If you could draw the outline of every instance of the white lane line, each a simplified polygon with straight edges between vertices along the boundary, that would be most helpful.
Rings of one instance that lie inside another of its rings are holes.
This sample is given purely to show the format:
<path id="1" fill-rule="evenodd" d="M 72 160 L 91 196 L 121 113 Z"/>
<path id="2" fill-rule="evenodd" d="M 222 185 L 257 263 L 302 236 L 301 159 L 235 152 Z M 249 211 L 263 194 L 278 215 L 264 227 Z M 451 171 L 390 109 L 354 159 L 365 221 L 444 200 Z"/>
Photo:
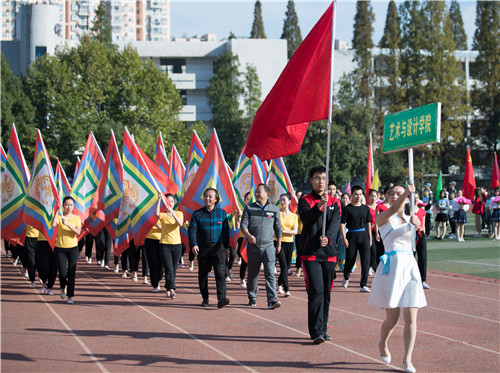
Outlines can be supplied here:
<path id="1" fill-rule="evenodd" d="M 447 259 L 439 259 L 439 261 L 453 262 L 454 263 L 466 264 L 470 266 L 487 266 L 500 268 L 500 264 L 481 263 L 480 262 L 466 261 L 457 260 Z"/>
<path id="2" fill-rule="evenodd" d="M 251 372 L 258 372 L 250 367 L 249 367 L 232 357 L 228 355 L 222 351 L 212 346 L 180 327 L 162 318 L 146 308 L 140 305 L 123 295 L 117 292 L 98 280 L 92 277 L 84 272 L 79 271 L 87 277 L 92 280 L 109 290 L 123 299 L 138 307 L 150 315 L 162 322 L 177 330 L 186 335 L 222 356 L 228 360 L 233 362 L 237 365 Z"/>
<path id="3" fill-rule="evenodd" d="M 486 321 L 498 324 L 500 324 L 500 321 L 498 320 L 494 320 L 472 315 L 459 312 L 455 311 L 442 309 L 435 307 L 433 307 L 428 305 L 425 307 L 432 309 L 443 312 L 456 314 L 459 315 L 467 317 L 475 318 L 477 319 Z"/>
<path id="4" fill-rule="evenodd" d="M 458 280 L 471 282 L 484 284 L 500 286 L 500 283 L 496 282 L 485 281 L 477 280 L 469 278 L 460 277 L 460 274 L 457 274 L 457 276 L 453 276 L 453 274 L 448 275 L 432 273 L 433 274 L 428 274 L 428 278 L 429 276 L 436 277 L 442 277 L 448 279 Z"/>
<path id="5" fill-rule="evenodd" d="M 33 291 L 42 301 L 49 309 L 59 321 L 74 338 L 87 354 L 91 359 L 99 368 L 101 372 L 108 373 L 108 371 L 102 364 L 94 355 L 91 351 L 86 345 L 74 332 L 64 320 L 42 296 L 42 295 L 35 290 L 34 288 Z M 20 268 L 15 267 L 19 272 L 21 274 Z M 10 260 L 12 264 L 13 262 L 10 257 L 6 259 Z M 28 279 L 25 280 L 29 283 Z"/>
<path id="6" fill-rule="evenodd" d="M 492 298 L 481 296 L 474 295 L 470 294 L 466 294 L 466 295 L 469 299 L 471 297 L 480 299 L 485 300 L 491 301 L 498 302 L 500 301 L 500 298 Z M 448 293 L 453 294 L 458 294 L 462 299 L 464 295 L 465 294 L 461 292 L 449 291 L 451 290 L 440 289 L 433 287 L 432 286 L 432 291 L 439 291 Z"/>

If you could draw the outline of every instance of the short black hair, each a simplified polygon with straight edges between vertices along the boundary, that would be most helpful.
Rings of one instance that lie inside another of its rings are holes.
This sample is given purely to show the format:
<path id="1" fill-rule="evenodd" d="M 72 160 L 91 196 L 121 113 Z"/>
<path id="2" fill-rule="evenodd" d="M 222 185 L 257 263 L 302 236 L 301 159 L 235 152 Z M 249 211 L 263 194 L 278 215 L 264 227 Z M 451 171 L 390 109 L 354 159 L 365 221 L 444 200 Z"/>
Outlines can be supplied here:
<path id="1" fill-rule="evenodd" d="M 284 192 L 286 193 L 282 193 L 279 197 L 280 199 L 282 196 L 286 196 L 290 201 L 292 199 L 291 194 L 288 192 Z"/>
<path id="2" fill-rule="evenodd" d="M 328 186 L 331 186 L 332 185 L 336 187 L 337 186 L 335 182 L 331 180 L 330 180 L 328 184 Z"/>
<path id="3" fill-rule="evenodd" d="M 312 168 L 311 168 L 309 173 L 310 177 L 311 178 L 312 178 L 314 174 L 319 173 L 326 173 L 326 168 L 323 166 L 316 166 Z"/>
<path id="4" fill-rule="evenodd" d="M 261 183 L 257 185 L 256 188 L 256 189 L 260 187 L 261 186 L 263 186 L 266 193 L 270 193 L 270 186 L 264 183 Z"/>
<path id="5" fill-rule="evenodd" d="M 378 191 L 374 189 L 369 189 L 369 191 L 368 195 L 370 195 L 374 192 L 377 193 L 378 196 Z"/>
<path id="6" fill-rule="evenodd" d="M 391 189 L 391 186 L 390 185 L 386 185 L 388 186 L 384 187 L 383 192 L 384 195 L 388 193 Z"/>
<path id="7" fill-rule="evenodd" d="M 210 188 L 205 189 L 204 193 L 203 191 L 203 196 L 205 197 L 207 192 L 210 191 L 214 191 L 215 193 L 215 201 L 216 199 L 215 205 L 217 205 L 220 200 L 220 196 L 218 190 L 214 188 L 208 187 Z"/>
<path id="8" fill-rule="evenodd" d="M 166 193 L 165 196 L 165 198 L 172 197 L 175 201 L 175 199 L 174 195 L 170 193 Z"/>
<path id="9" fill-rule="evenodd" d="M 362 187 L 358 185 L 354 185 L 351 190 L 351 194 L 353 194 L 355 191 L 360 190 L 361 190 L 363 195 L 364 195 L 364 192 Z"/>
<path id="10" fill-rule="evenodd" d="M 68 200 L 72 200 L 74 205 L 75 203 L 75 201 L 73 197 L 69 196 L 65 196 L 62 203 L 63 203 L 64 206 L 64 203 Z"/>

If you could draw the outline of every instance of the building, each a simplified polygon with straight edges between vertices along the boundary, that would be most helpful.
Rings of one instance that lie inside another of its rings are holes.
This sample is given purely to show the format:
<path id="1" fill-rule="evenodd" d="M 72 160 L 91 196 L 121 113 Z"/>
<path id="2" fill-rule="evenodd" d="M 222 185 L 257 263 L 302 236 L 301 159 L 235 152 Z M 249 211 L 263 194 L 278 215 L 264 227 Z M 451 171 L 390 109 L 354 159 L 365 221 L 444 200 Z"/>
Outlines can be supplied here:
<path id="1" fill-rule="evenodd" d="M 105 1 L 107 8 L 114 41 L 153 41 L 170 40 L 170 0 L 153 1 L 149 0 L 138 0 L 134 1 L 128 0 Z M 23 26 L 18 16 L 23 6 L 28 4 L 39 5 L 57 5 L 58 29 L 59 36 L 68 40 L 77 40 L 83 35 L 89 32 L 93 24 L 93 20 L 100 0 L 16 0 L 14 1 L 2 1 L 2 41 L 16 40 L 20 38 Z"/>

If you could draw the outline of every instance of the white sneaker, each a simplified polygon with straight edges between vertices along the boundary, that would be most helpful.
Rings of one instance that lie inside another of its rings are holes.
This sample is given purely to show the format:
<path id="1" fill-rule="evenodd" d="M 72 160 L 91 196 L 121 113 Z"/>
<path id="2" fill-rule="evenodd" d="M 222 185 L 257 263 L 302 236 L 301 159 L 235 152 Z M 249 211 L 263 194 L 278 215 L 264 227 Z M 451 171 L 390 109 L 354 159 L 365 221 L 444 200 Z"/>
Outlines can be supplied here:
<path id="1" fill-rule="evenodd" d="M 27 270 L 25 270 L 24 275 L 25 278 L 29 278 L 29 274 Z"/>
<path id="2" fill-rule="evenodd" d="M 363 293 L 370 293 L 370 291 L 371 291 L 369 287 L 365 286 L 364 285 L 361 289 L 360 287 L 360 292 Z"/>
<path id="3" fill-rule="evenodd" d="M 422 283 L 423 289 L 428 289 L 431 287 L 425 282 Z"/>
<path id="4" fill-rule="evenodd" d="M 342 282 L 342 286 L 343 288 L 347 288 L 349 283 L 349 280 L 345 280 L 345 278 Z"/>
<path id="5" fill-rule="evenodd" d="M 278 293 L 280 294 L 284 294 L 284 290 L 282 286 L 280 285 L 278 288 Z"/>
<path id="6" fill-rule="evenodd" d="M 46 294 L 47 292 L 47 288 L 45 284 L 43 284 L 41 288 L 41 292 L 42 294 Z"/>
<path id="7" fill-rule="evenodd" d="M 102 262 L 101 260 L 100 266 L 102 267 L 106 266 L 105 265 L 104 259 Z"/>
<path id="8" fill-rule="evenodd" d="M 92 258 L 89 257 L 88 259 L 88 263 L 91 264 L 92 262 Z"/>
<path id="9" fill-rule="evenodd" d="M 30 284 L 30 288 L 32 289 L 36 288 L 36 281 L 34 281 Z"/>
<path id="10" fill-rule="evenodd" d="M 240 281 L 240 286 L 243 288 L 247 288 L 246 280 L 244 279 Z"/>
<path id="11" fill-rule="evenodd" d="M 284 296 L 287 297 L 289 297 L 291 295 L 290 291 L 286 291 L 288 292 L 285 292 Z"/>
<path id="12" fill-rule="evenodd" d="M 454 239 L 458 237 L 456 235 L 452 233 L 452 234 L 449 235 L 450 240 L 451 239 Z"/>
<path id="13" fill-rule="evenodd" d="M 54 294 L 52 289 L 48 289 L 47 294 L 49 295 L 53 295 Z"/>
<path id="14" fill-rule="evenodd" d="M 145 284 L 149 284 L 148 278 L 146 277 L 144 277 L 143 283 Z"/>
<path id="15" fill-rule="evenodd" d="M 372 268 L 369 269 L 369 274 L 367 275 L 372 276 L 373 276 L 374 273 L 373 272 Z"/>
<path id="16" fill-rule="evenodd" d="M 109 266 L 107 265 L 106 264 L 104 268 L 106 269 L 109 269 Z"/>
<path id="17" fill-rule="evenodd" d="M 115 270 L 114 268 L 114 273 L 119 273 L 119 265 L 116 265 Z"/>
<path id="18" fill-rule="evenodd" d="M 159 286 L 156 286 L 158 287 L 154 288 L 152 292 L 154 293 L 158 293 L 159 291 Z"/>
<path id="19" fill-rule="evenodd" d="M 226 278 L 226 282 L 231 282 L 231 279 L 228 275 Z"/>

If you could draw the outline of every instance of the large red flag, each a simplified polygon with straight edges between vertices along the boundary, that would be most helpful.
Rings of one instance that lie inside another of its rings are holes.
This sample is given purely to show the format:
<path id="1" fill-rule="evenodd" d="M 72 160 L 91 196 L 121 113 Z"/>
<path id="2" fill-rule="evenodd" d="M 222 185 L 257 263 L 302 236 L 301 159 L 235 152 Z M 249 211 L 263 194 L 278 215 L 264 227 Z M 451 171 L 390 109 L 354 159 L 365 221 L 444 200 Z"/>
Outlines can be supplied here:
<path id="1" fill-rule="evenodd" d="M 373 162 L 372 143 L 372 139 L 370 134 L 370 137 L 368 151 L 367 171 L 366 182 L 366 190 L 365 195 L 368 199 L 369 191 L 371 188 L 373 172 Z"/>
<path id="2" fill-rule="evenodd" d="M 254 154 L 263 160 L 281 157 L 296 153 L 300 150 L 309 122 L 328 118 L 331 53 L 333 4 L 332 3 L 294 54 L 259 109 L 252 124 L 244 151 L 249 158 Z"/>
<path id="3" fill-rule="evenodd" d="M 471 156 L 469 147 L 467 147 L 467 151 L 465 168 L 464 175 L 462 190 L 463 190 L 463 195 L 470 200 L 474 200 L 474 192 L 476 188 L 476 184 L 475 180 Z"/>
<path id="4" fill-rule="evenodd" d="M 492 190 L 498 187 L 500 187 L 500 171 L 497 156 L 496 151 L 494 154 L 494 166 L 492 174 L 492 178 L 491 180 L 490 187 Z"/>

